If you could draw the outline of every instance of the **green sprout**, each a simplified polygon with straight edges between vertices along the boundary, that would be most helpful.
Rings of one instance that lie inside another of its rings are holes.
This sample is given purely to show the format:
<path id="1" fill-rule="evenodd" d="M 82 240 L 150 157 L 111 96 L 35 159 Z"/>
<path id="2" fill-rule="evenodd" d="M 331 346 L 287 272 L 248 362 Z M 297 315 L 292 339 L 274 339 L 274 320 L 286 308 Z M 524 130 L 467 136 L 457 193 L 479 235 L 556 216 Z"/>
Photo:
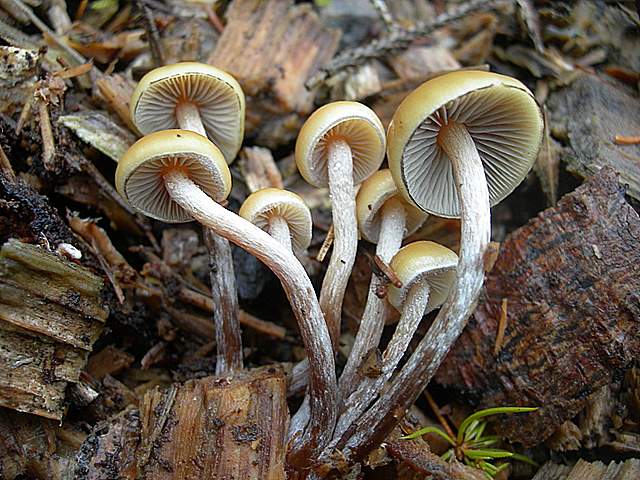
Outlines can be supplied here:
<path id="1" fill-rule="evenodd" d="M 478 411 L 467 417 L 461 424 L 455 437 L 439 427 L 425 427 L 400 439 L 414 439 L 428 433 L 433 433 L 443 438 L 452 447 L 441 456 L 442 460 L 450 461 L 456 459 L 472 467 L 482 470 L 490 480 L 498 473 L 508 467 L 508 463 L 503 463 L 497 466 L 490 462 L 499 459 L 508 458 L 525 462 L 537 466 L 535 462 L 523 455 L 501 449 L 491 448 L 501 440 L 498 435 L 485 435 L 487 422 L 481 419 L 490 415 L 530 412 L 538 409 L 534 407 L 497 407 Z"/>

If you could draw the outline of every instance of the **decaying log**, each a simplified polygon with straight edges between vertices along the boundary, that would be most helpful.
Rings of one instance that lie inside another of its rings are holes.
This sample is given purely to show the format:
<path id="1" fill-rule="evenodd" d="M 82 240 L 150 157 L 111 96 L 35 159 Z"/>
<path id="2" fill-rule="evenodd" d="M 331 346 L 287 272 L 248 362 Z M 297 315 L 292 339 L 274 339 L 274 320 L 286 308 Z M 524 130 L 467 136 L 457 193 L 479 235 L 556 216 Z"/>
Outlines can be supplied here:
<path id="1" fill-rule="evenodd" d="M 68 382 L 77 382 L 92 345 L 101 333 L 108 311 L 101 298 L 103 285 L 103 280 L 82 267 L 69 262 L 41 248 L 10 239 L 0 250 L 0 405 L 57 420 L 62 418 L 64 406 L 64 391 Z"/>
<path id="2" fill-rule="evenodd" d="M 237 478 L 284 479 L 285 438 L 288 421 L 288 411 L 286 401 L 286 382 L 282 369 L 270 366 L 254 370 L 239 372 L 232 377 L 207 377 L 172 386 L 167 390 L 154 389 L 145 396 L 141 409 L 141 446 L 138 452 L 138 466 L 140 474 L 147 480 L 182 478 Z"/>
<path id="3" fill-rule="evenodd" d="M 516 405 L 539 406 L 540 410 L 526 416 L 502 416 L 497 426 L 499 434 L 530 447 L 550 437 L 557 428 L 584 408 L 589 395 L 616 379 L 620 379 L 631 365 L 640 346 L 640 302 L 637 295 L 640 282 L 640 218 L 626 202 L 616 174 L 607 166 L 593 178 L 508 237 L 502 245 L 497 261 L 486 279 L 484 295 L 471 321 L 435 377 L 438 383 L 455 389 L 485 406 Z M 507 299 L 507 325 L 501 350 L 496 356 L 493 351 L 503 299 Z"/>
<path id="4" fill-rule="evenodd" d="M 640 201 L 640 145 L 619 145 L 614 142 L 616 135 L 637 135 L 640 127 L 640 101 L 637 95 L 630 95 L 623 87 L 592 74 L 584 74 L 567 87 L 550 94 L 548 104 L 550 118 L 554 127 L 552 135 L 567 138 L 569 146 L 561 155 L 561 159 L 566 162 L 568 170 L 583 177 L 587 177 L 595 173 L 604 165 L 611 165 L 620 175 L 620 183 L 628 185 L 628 194 Z"/>
<path id="5" fill-rule="evenodd" d="M 305 82 L 317 69 L 331 58 L 337 50 L 340 32 L 324 26 L 310 4 L 293 5 L 293 0 L 243 0 L 231 3 L 226 13 L 227 23 L 214 51 L 208 59 L 208 63 L 229 72 L 237 79 L 248 96 L 246 127 L 248 135 L 260 127 L 260 134 L 267 142 L 258 142 L 270 147 L 295 138 L 303 119 L 298 114 L 308 114 L 312 110 L 314 93 L 305 88 Z"/>

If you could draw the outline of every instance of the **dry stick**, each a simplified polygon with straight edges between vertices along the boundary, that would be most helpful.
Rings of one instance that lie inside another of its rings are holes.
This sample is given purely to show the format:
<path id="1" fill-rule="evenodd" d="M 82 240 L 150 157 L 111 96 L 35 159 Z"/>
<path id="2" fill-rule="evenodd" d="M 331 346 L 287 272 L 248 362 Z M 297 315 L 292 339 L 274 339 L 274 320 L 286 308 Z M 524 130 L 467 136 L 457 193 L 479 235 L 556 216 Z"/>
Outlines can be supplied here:
<path id="1" fill-rule="evenodd" d="M 4 175 L 7 179 L 13 183 L 16 181 L 16 177 L 10 161 L 0 144 L 0 170 Z"/>
<path id="2" fill-rule="evenodd" d="M 152 12 L 147 6 L 144 0 L 136 0 L 136 5 L 144 20 L 144 26 L 147 34 L 151 52 L 152 59 L 157 67 L 164 65 L 164 59 L 160 44 L 159 35 Z"/>
<path id="3" fill-rule="evenodd" d="M 262 334 L 276 338 L 285 339 L 287 332 L 285 328 L 281 326 L 265 320 L 256 317 L 240 309 L 239 316 L 240 324 Z M 211 297 L 210 297 L 186 287 L 182 287 L 177 293 L 179 299 L 184 302 L 199 308 L 210 313 L 214 312 L 215 305 Z"/>
<path id="4" fill-rule="evenodd" d="M 309 426 L 303 439 L 296 443 L 298 454 L 307 460 L 329 442 L 335 424 L 337 387 L 334 358 L 329 334 L 312 285 L 303 267 L 294 255 L 268 234 L 215 202 L 202 191 L 185 175 L 177 170 L 167 174 L 164 178 L 165 187 L 173 200 L 193 216 L 197 221 L 251 253 L 268 266 L 280 280 L 299 325 L 300 332 L 309 360 L 310 419 Z"/>
<path id="5" fill-rule="evenodd" d="M 243 368 L 243 357 L 238 302 L 236 293 L 236 285 L 231 251 L 229 242 L 208 229 L 204 229 L 204 241 L 208 250 L 212 297 L 213 302 L 218 308 L 213 309 L 217 350 L 216 363 L 216 375 L 226 375 Z M 234 292 L 231 296 L 228 292 Z"/>
<path id="6" fill-rule="evenodd" d="M 484 256 L 490 238 L 490 208 L 488 190 L 482 164 L 472 139 L 464 127 L 452 123 L 448 129 L 447 138 L 443 138 L 441 144 L 451 161 L 460 199 L 461 213 L 461 249 L 457 272 L 456 284 L 432 325 L 411 356 L 389 387 L 365 414 L 346 431 L 338 445 L 349 461 L 356 461 L 362 458 L 386 438 L 429 382 L 451 347 L 462 331 L 476 304 L 483 281 Z M 327 450 L 324 455 L 331 454 Z"/>
<path id="7" fill-rule="evenodd" d="M 442 414 L 439 407 L 427 389 L 425 389 L 423 393 L 428 403 L 434 414 L 440 423 L 447 434 L 452 438 L 456 437 L 448 423 Z"/>
<path id="8" fill-rule="evenodd" d="M 323 242 L 316 256 L 316 261 L 323 262 L 327 254 L 333 243 L 334 239 L 334 229 L 333 224 L 331 224 Z"/>
<path id="9" fill-rule="evenodd" d="M 378 346 L 384 327 L 386 308 L 386 300 L 378 297 L 377 292 L 381 285 L 386 283 L 384 277 L 373 274 L 371 280 L 367 300 L 360 325 L 351 351 L 339 382 L 339 388 L 340 398 L 345 399 L 357 388 L 361 376 L 358 371 L 367 353 Z M 406 224 L 406 212 L 399 202 L 391 200 L 383 206 L 378 243 L 376 247 L 376 255 L 387 265 L 400 248 Z"/>
<path id="10" fill-rule="evenodd" d="M 379 15 L 388 31 L 392 32 L 398 29 L 397 25 L 394 21 L 391 13 L 385 0 L 370 0 L 370 2 Z"/>
<path id="11" fill-rule="evenodd" d="M 54 156 L 55 158 L 55 146 L 52 129 L 48 108 L 45 100 L 41 99 L 37 100 L 38 106 L 39 122 L 42 140 L 43 149 L 42 150 L 42 160 L 46 170 L 51 171 L 55 169 Z"/>
<path id="12" fill-rule="evenodd" d="M 394 30 L 387 36 L 371 42 L 364 46 L 347 49 L 334 58 L 307 81 L 306 86 L 310 90 L 316 88 L 328 78 L 335 75 L 345 68 L 362 64 L 371 59 L 379 58 L 398 50 L 405 49 L 417 38 L 426 36 L 435 30 L 444 26 L 449 23 L 463 18 L 471 13 L 484 8 L 494 8 L 500 4 L 507 3 L 506 0 L 470 0 L 452 10 L 441 14 L 431 21 L 418 23 L 415 28 L 408 30 Z"/>

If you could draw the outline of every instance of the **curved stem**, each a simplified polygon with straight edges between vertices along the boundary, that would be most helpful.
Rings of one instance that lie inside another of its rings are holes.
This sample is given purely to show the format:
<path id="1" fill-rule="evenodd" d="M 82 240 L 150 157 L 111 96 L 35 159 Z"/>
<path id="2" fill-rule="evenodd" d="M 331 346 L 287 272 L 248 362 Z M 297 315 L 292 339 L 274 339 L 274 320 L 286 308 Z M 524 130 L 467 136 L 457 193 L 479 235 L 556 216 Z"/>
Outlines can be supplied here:
<path id="1" fill-rule="evenodd" d="M 357 226 L 355 196 L 355 191 L 353 181 L 353 170 L 351 150 L 347 142 L 341 139 L 334 139 L 328 145 L 328 165 L 329 189 L 332 207 L 332 215 L 334 230 L 333 252 L 322 284 L 320 296 L 320 305 L 325 317 L 335 351 L 339 340 L 343 298 L 355 259 L 357 247 Z"/>
<path id="2" fill-rule="evenodd" d="M 379 298 L 377 294 L 378 289 L 384 285 L 384 279 L 372 273 L 367 300 L 360 325 L 351 351 L 344 369 L 339 380 L 339 398 L 345 399 L 357 388 L 361 377 L 358 370 L 367 354 L 378 345 L 383 331 L 387 304 L 384 298 Z M 376 255 L 384 262 L 388 264 L 400 248 L 406 226 L 406 212 L 401 203 L 396 199 L 392 198 L 384 204 L 381 211 L 380 228 L 378 242 L 376 248 Z"/>
<path id="3" fill-rule="evenodd" d="M 414 334 L 418 327 L 427 307 L 429 296 L 429 284 L 425 281 L 420 281 L 410 289 L 403 304 L 402 313 L 393 335 L 383 355 L 381 375 L 375 378 L 364 377 L 356 390 L 345 402 L 344 412 L 339 418 L 334 435 L 334 439 L 339 439 L 349 426 L 358 419 L 358 418 L 391 377 L 396 367 L 405 353 Z"/>
<path id="4" fill-rule="evenodd" d="M 204 228 L 204 240 L 208 250 L 209 256 L 211 287 L 213 303 L 216 307 L 213 312 L 217 352 L 216 357 L 216 375 L 224 375 L 243 369 L 243 357 L 240 322 L 233 261 L 229 242 L 210 229 Z"/>
<path id="5" fill-rule="evenodd" d="M 289 227 L 287 221 L 283 217 L 279 216 L 274 216 L 269 219 L 269 224 L 268 233 L 274 238 L 289 251 L 292 251 L 292 245 Z"/>
<path id="6" fill-rule="evenodd" d="M 193 131 L 205 137 L 208 137 L 200 116 L 199 110 L 195 104 L 188 102 L 181 102 L 176 107 L 175 111 L 178 124 L 181 129 Z"/>
<path id="7" fill-rule="evenodd" d="M 323 447 L 330 439 L 335 425 L 337 384 L 335 376 L 335 364 L 329 336 L 313 287 L 304 269 L 295 256 L 267 233 L 218 204 L 209 197 L 182 172 L 174 170 L 164 176 L 164 180 L 168 193 L 175 202 L 187 211 L 198 221 L 218 234 L 251 253 L 270 268 L 279 279 L 288 298 L 296 318 L 309 361 L 310 421 L 305 437 L 297 446 L 308 455 L 304 459 L 309 461 L 318 448 Z"/>
<path id="8" fill-rule="evenodd" d="M 429 382 L 452 345 L 465 327 L 468 318 L 475 307 L 484 277 L 484 256 L 490 237 L 490 208 L 488 191 L 482 163 L 472 139 L 463 125 L 451 124 L 441 131 L 439 142 L 451 161 L 460 200 L 461 214 L 461 247 L 455 286 L 427 333 L 420 342 L 415 351 L 385 392 L 362 417 L 345 432 L 339 444 L 349 461 L 359 460 L 383 441 L 404 415 L 408 409 Z"/>

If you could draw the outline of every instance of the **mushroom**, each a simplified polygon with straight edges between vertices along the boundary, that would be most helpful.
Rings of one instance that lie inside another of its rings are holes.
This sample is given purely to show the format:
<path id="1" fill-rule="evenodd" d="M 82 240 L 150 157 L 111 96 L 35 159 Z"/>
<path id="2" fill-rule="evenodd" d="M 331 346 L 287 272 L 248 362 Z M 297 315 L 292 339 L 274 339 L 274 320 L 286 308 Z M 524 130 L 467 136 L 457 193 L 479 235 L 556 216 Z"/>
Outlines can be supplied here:
<path id="1" fill-rule="evenodd" d="M 388 291 L 388 302 L 402 314 L 393 335 L 382 357 L 381 373 L 376 377 L 364 377 L 354 393 L 345 401 L 344 412 L 340 417 L 334 433 L 334 439 L 339 439 L 342 434 L 362 413 L 391 376 L 406 350 L 423 316 L 444 303 L 455 280 L 458 257 L 453 251 L 446 247 L 430 241 L 418 241 L 401 248 L 393 257 L 390 266 L 402 283 L 401 287 L 390 285 Z"/>
<path id="2" fill-rule="evenodd" d="M 335 349 L 339 338 L 343 298 L 354 262 L 357 246 L 357 227 L 354 186 L 364 180 L 379 168 L 383 160 L 385 151 L 385 135 L 381 122 L 373 111 L 364 105 L 356 102 L 339 101 L 325 105 L 314 112 L 304 124 L 297 139 L 295 150 L 295 158 L 298 169 L 307 182 L 317 187 L 328 186 L 331 200 L 334 231 L 333 252 L 321 287 L 320 302 Z"/>
<path id="3" fill-rule="evenodd" d="M 415 351 L 385 392 L 345 435 L 345 455 L 351 459 L 359 458 L 385 438 L 406 410 L 428 383 L 453 343 L 462 331 L 478 297 L 483 280 L 484 255 L 490 238 L 490 207 L 508 195 L 526 175 L 535 161 L 542 137 L 543 123 L 541 112 L 531 92 L 518 80 L 498 74 L 478 71 L 459 71 L 437 77 L 426 82 L 405 98 L 396 111 L 388 130 L 388 158 L 393 177 L 405 198 L 425 211 L 436 215 L 461 218 L 461 247 L 455 287 Z"/>
<path id="4" fill-rule="evenodd" d="M 157 68 L 146 74 L 139 82 L 131 98 L 131 118 L 139 130 L 144 134 L 178 127 L 185 130 L 190 130 L 210 138 L 222 152 L 228 164 L 234 159 L 242 143 L 244 130 L 245 102 L 244 94 L 238 82 L 229 74 L 209 65 L 193 62 L 184 62 Z M 212 267 L 210 272 L 212 297 L 220 307 L 213 314 L 216 328 L 217 352 L 216 373 L 222 375 L 242 368 L 242 351 L 238 304 L 231 248 L 226 240 L 205 229 L 203 235 Z"/>
<path id="5" fill-rule="evenodd" d="M 376 243 L 376 255 L 384 262 L 388 264 L 399 249 L 403 238 L 413 233 L 424 223 L 428 215 L 408 202 L 400 195 L 389 170 L 383 169 L 375 173 L 363 182 L 356 198 L 357 218 L 361 237 L 372 243 Z M 355 340 L 339 382 L 339 391 L 342 398 L 348 397 L 358 386 L 358 370 L 364 358 L 370 350 L 378 345 L 384 325 L 385 311 L 385 300 L 378 297 L 377 292 L 384 283 L 381 277 L 372 274 L 366 305 Z"/>
<path id="6" fill-rule="evenodd" d="M 220 149 L 228 164 L 234 159 L 242 144 L 244 133 L 245 99 L 243 91 L 237 81 L 231 75 L 210 65 L 194 62 L 183 62 L 157 68 L 146 74 L 139 82 L 131 98 L 131 117 L 138 130 L 144 135 L 157 131 L 178 128 L 194 131 L 209 138 Z"/>
<path id="7" fill-rule="evenodd" d="M 255 256 L 269 267 L 280 280 L 293 310 L 308 355 L 310 376 L 310 420 L 305 443 L 313 449 L 323 446 L 329 440 L 335 424 L 337 387 L 334 360 L 329 334 L 311 283 L 303 267 L 293 254 L 268 234 L 217 203 L 225 199 L 231 189 L 231 176 L 221 151 L 203 136 L 193 132 L 181 130 L 168 130 L 150 134 L 136 142 L 120 159 L 116 172 L 116 186 L 120 194 L 139 211 L 148 216 L 167 222 L 182 222 L 194 219 Z"/>
<path id="8" fill-rule="evenodd" d="M 312 220 L 310 210 L 298 194 L 277 188 L 264 188 L 249 195 L 239 210 L 239 215 L 253 224 L 266 231 L 289 250 L 301 252 L 307 249 L 310 244 L 312 236 Z"/>

